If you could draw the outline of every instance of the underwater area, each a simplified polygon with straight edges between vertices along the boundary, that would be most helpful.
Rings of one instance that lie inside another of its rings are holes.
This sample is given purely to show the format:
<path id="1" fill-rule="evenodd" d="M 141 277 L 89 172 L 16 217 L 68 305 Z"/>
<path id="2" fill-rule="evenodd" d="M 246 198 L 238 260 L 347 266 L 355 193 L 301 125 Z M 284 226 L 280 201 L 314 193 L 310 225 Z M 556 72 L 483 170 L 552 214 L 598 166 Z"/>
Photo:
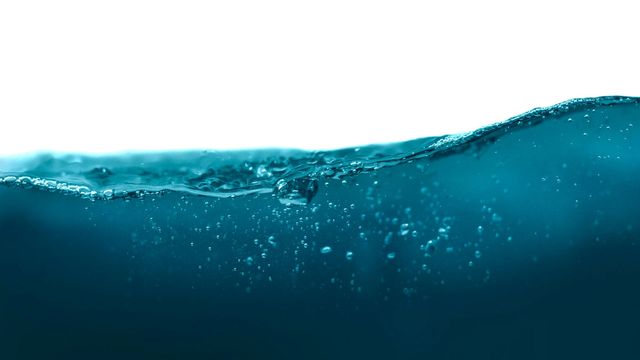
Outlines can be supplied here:
<path id="1" fill-rule="evenodd" d="M 331 151 L 313 152 L 281 149 L 148 153 L 96 156 L 77 154 L 41 154 L 25 157 L 0 158 L 0 359 L 216 359 L 220 358 L 303 359 L 471 359 L 640 359 L 640 97 L 579 98 L 547 108 L 540 108 L 469 133 Z"/>

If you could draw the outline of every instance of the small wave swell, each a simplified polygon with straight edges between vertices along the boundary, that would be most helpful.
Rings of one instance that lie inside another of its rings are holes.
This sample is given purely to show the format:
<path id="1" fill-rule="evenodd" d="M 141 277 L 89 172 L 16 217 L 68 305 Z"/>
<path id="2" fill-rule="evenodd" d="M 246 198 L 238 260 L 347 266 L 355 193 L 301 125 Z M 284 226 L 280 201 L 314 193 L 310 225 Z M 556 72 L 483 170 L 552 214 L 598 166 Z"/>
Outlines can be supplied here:
<path id="1" fill-rule="evenodd" d="M 167 192 L 181 192 L 193 195 L 220 197 L 232 197 L 260 193 L 272 193 L 281 203 L 303 205 L 310 202 L 319 189 L 319 180 L 325 178 L 339 179 L 419 160 L 431 159 L 479 148 L 494 141 L 504 135 L 581 111 L 593 111 L 610 107 L 633 105 L 637 112 L 640 98 L 616 96 L 574 99 L 550 107 L 538 108 L 504 121 L 462 134 L 422 138 L 404 142 L 343 149 L 331 151 L 308 152 L 289 149 L 269 149 L 254 151 L 204 151 L 126 154 L 114 156 L 90 156 L 78 154 L 41 154 L 25 157 L 0 159 L 0 185 L 17 186 L 80 196 L 89 199 L 103 199 L 132 198 Z"/>

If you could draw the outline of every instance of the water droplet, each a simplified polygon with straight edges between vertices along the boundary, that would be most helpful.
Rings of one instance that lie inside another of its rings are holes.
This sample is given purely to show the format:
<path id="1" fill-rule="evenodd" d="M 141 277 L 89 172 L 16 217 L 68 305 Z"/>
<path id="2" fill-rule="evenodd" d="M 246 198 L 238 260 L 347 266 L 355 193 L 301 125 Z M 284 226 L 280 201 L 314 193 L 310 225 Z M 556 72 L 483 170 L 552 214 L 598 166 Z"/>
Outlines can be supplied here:
<path id="1" fill-rule="evenodd" d="M 477 259 L 481 258 L 482 254 L 480 250 L 476 250 L 474 254 Z"/>
<path id="2" fill-rule="evenodd" d="M 321 248 L 320 252 L 323 254 L 327 254 L 331 252 L 332 250 L 333 249 L 329 246 L 325 246 Z"/>
<path id="3" fill-rule="evenodd" d="M 391 252 L 387 254 L 387 259 L 391 260 L 395 258 L 396 257 L 396 253 L 395 252 Z"/>
<path id="4" fill-rule="evenodd" d="M 481 235 L 482 235 L 482 234 L 484 230 L 482 226 L 478 226 L 477 229 L 478 234 Z"/>
<path id="5" fill-rule="evenodd" d="M 347 260 L 352 260 L 353 256 L 353 252 L 351 251 L 347 251 L 345 256 Z"/>

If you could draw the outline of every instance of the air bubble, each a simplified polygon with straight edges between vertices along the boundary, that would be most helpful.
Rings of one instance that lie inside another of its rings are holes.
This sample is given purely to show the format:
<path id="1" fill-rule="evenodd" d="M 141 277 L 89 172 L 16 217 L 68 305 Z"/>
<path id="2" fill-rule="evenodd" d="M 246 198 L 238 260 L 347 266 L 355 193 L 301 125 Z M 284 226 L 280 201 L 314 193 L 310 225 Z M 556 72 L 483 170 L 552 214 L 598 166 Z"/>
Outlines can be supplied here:
<path id="1" fill-rule="evenodd" d="M 427 242 L 425 249 L 425 251 L 427 255 L 432 255 L 434 254 L 436 250 L 436 246 L 434 241 L 431 240 Z"/>
<path id="2" fill-rule="evenodd" d="M 297 178 L 299 179 L 286 180 L 282 179 L 277 182 L 274 192 L 280 202 L 281 203 L 287 205 L 306 205 L 311 201 L 318 191 L 318 183 L 316 179 L 310 178 Z"/>
<path id="3" fill-rule="evenodd" d="M 390 232 L 385 236 L 384 241 L 384 245 L 386 246 L 390 244 L 392 240 L 393 236 L 393 233 Z"/>
<path id="4" fill-rule="evenodd" d="M 406 236 L 409 232 L 409 224 L 407 223 L 402 223 L 400 229 L 400 233 L 402 236 Z"/>
<path id="5" fill-rule="evenodd" d="M 277 247 L 277 242 L 275 241 L 275 237 L 273 236 L 269 236 L 267 240 L 268 243 L 273 247 Z"/>
<path id="6" fill-rule="evenodd" d="M 262 165 L 261 165 L 257 167 L 256 172 L 256 177 L 258 178 L 262 178 L 271 177 L 272 175 L 271 171 L 270 173 L 266 166 Z"/>

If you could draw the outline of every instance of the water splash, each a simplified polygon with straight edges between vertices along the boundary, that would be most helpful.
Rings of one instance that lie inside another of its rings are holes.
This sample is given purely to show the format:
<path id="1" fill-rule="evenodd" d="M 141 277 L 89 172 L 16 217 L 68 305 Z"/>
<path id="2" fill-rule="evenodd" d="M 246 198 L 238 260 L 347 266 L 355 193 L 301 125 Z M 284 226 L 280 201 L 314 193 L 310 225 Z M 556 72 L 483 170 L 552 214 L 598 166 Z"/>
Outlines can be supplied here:
<path id="1" fill-rule="evenodd" d="M 309 203 L 318 191 L 318 179 L 327 178 L 339 179 L 382 168 L 463 151 L 473 147 L 478 148 L 497 140 L 500 136 L 575 112 L 600 108 L 640 103 L 640 98 L 613 96 L 606 97 L 574 99 L 550 107 L 538 108 L 507 120 L 467 133 L 437 137 L 429 137 L 398 143 L 316 152 L 280 149 L 226 152 L 210 151 L 194 152 L 142 153 L 113 156 L 99 156 L 43 154 L 27 157 L 0 159 L 0 184 L 8 186 L 18 186 L 75 195 L 91 199 L 109 199 L 138 197 L 170 191 L 211 197 L 232 197 L 260 193 L 272 193 L 282 203 L 288 205 L 304 205 Z"/>

